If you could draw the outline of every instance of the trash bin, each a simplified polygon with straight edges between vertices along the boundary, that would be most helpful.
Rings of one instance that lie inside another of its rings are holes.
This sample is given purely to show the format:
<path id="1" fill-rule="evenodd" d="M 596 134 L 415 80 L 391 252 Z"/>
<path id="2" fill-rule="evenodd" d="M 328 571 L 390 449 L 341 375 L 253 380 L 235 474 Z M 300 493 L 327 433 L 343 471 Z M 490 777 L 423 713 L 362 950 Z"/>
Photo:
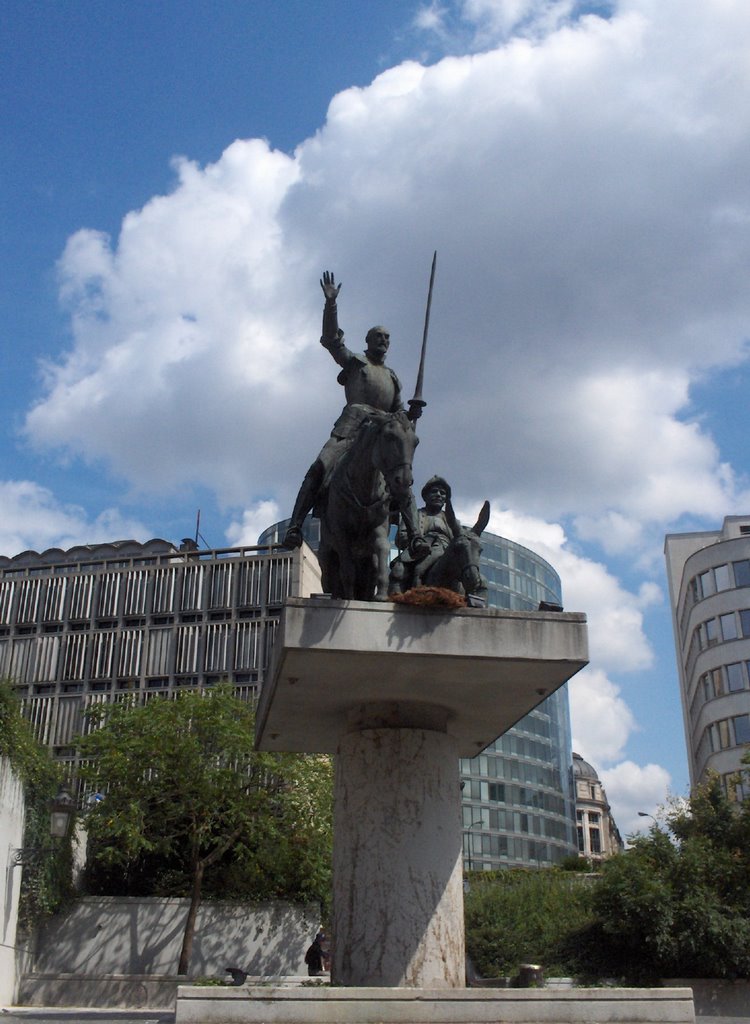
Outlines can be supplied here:
<path id="1" fill-rule="evenodd" d="M 539 965 L 529 964 L 523 964 L 519 966 L 518 983 L 518 987 L 526 988 L 529 987 L 544 987 L 543 967 Z"/>

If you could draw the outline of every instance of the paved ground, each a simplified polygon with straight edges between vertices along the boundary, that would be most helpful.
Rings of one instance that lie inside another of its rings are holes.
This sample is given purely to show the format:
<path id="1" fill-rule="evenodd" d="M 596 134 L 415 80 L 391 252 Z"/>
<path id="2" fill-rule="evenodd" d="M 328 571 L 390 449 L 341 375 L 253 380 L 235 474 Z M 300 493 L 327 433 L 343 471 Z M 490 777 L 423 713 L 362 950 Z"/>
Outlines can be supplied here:
<path id="1" fill-rule="evenodd" d="M 173 1024 L 175 1017 L 173 1012 L 153 1010 L 127 1010 L 76 1008 L 18 1008 L 14 1007 L 0 1010 L 0 1024 L 61 1024 L 65 1022 L 69 1024 L 140 1024 Z"/>
<path id="2" fill-rule="evenodd" d="M 165 1011 L 55 1008 L 18 1008 L 0 1009 L 0 1024 L 61 1024 L 66 1021 L 70 1024 L 144 1024 L 174 1024 L 174 1013 Z M 750 1024 L 750 1017 L 696 1017 L 696 1024 Z"/>

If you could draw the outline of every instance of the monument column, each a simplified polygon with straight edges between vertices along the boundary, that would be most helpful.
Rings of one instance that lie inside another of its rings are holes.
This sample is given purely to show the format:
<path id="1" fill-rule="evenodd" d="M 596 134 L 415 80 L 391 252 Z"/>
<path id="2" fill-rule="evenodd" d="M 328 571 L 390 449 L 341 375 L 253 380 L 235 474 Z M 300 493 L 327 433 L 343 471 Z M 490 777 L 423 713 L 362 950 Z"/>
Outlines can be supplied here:
<path id="1" fill-rule="evenodd" d="M 343 736 L 336 757 L 334 804 L 334 881 L 332 982 L 347 986 L 416 987 L 433 989 L 456 988 L 465 984 L 460 796 L 457 740 L 453 737 L 431 728 L 399 727 L 391 728 L 364 728 Z"/>
<path id="2" fill-rule="evenodd" d="M 263 688 L 256 721 L 256 747 L 265 750 L 335 753 L 332 955 L 332 981 L 346 990 L 398 989 L 455 991 L 465 986 L 461 808 L 459 758 L 474 756 L 587 664 L 586 617 L 578 613 L 512 612 L 488 609 L 431 610 L 371 602 L 288 598 L 275 643 L 273 669 Z"/>

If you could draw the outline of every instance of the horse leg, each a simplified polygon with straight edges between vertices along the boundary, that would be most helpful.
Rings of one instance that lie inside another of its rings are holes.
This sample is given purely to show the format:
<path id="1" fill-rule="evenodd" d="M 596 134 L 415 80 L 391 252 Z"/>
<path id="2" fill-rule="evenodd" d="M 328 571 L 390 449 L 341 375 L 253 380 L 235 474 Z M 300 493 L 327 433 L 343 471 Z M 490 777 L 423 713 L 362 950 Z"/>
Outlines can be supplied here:
<path id="1" fill-rule="evenodd" d="M 387 526 L 379 525 L 374 532 L 374 540 L 373 563 L 375 575 L 375 592 L 373 600 L 383 602 L 388 601 L 389 589 L 390 561 L 390 545 L 388 539 Z"/>

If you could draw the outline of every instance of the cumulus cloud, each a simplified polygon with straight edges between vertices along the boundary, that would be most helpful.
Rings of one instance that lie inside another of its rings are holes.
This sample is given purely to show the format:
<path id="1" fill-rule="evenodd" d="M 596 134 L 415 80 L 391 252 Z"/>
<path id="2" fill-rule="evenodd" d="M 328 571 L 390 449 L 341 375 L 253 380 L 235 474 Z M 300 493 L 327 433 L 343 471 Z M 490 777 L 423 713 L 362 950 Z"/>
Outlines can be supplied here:
<path id="1" fill-rule="evenodd" d="M 506 504 L 549 519 L 571 516 L 582 537 L 622 552 L 643 541 L 644 524 L 662 523 L 686 512 L 715 516 L 732 505 L 743 487 L 700 422 L 686 418 L 695 376 L 745 360 L 750 301 L 743 270 L 750 255 L 750 67 L 745 59 L 750 30 L 750 7 L 738 0 L 708 6 L 698 0 L 620 0 L 610 17 L 579 16 L 579 5 L 528 0 L 468 0 L 463 4 L 425 7 L 423 29 L 445 26 L 444 10 L 485 33 L 485 50 L 445 57 L 429 67 L 409 61 L 333 98 L 325 125 L 289 157 L 259 140 L 238 140 L 206 168 L 179 158 L 173 189 L 126 216 L 118 239 L 88 229 L 72 236 L 60 261 L 61 288 L 74 328 L 71 349 L 46 368 L 46 386 L 25 425 L 32 442 L 106 464 L 138 488 L 164 490 L 198 482 L 213 488 L 223 503 L 248 507 L 269 497 L 285 508 L 343 401 L 328 356 L 317 347 L 320 271 L 330 265 L 344 278 L 340 318 L 354 346 L 373 322 L 384 321 L 393 329 L 392 362 L 410 389 L 415 371 L 430 253 L 440 250 L 418 461 L 447 475 L 467 498 L 501 493 Z"/>
<path id="2" fill-rule="evenodd" d="M 42 551 L 50 547 L 68 548 L 75 545 L 111 541 L 115 539 L 136 539 L 144 542 L 150 535 L 145 527 L 137 520 L 124 517 L 117 509 L 106 509 L 93 519 L 79 506 L 61 504 L 51 491 L 33 482 L 25 480 L 0 480 L 0 503 L 3 513 L 0 523 L 0 551 L 10 556 L 26 550 Z"/>
<path id="3" fill-rule="evenodd" d="M 623 755 L 630 733 L 637 726 L 633 714 L 621 695 L 619 687 L 609 679 L 602 670 L 587 668 L 575 676 L 569 684 L 569 694 L 573 735 L 573 748 L 596 767 L 618 761 Z"/>
<path id="4" fill-rule="evenodd" d="M 666 796 L 671 783 L 669 773 L 659 765 L 653 764 L 639 766 L 628 760 L 599 773 L 623 839 L 630 834 L 647 829 L 652 823 L 651 819 L 638 816 L 639 811 L 655 816 L 666 801 Z"/>
<path id="5" fill-rule="evenodd" d="M 581 611 L 587 613 L 591 662 L 604 670 L 622 672 L 648 668 L 653 662 L 653 651 L 644 630 L 644 608 L 661 599 L 660 589 L 653 584 L 643 585 L 636 594 L 628 591 L 604 564 L 576 552 L 571 546 L 561 525 L 505 510 L 493 508 L 488 529 L 530 548 L 547 559 L 560 575 L 565 609 L 573 611 Z"/>
<path id="6" fill-rule="evenodd" d="M 261 533 L 276 521 L 283 517 L 276 502 L 268 500 L 258 502 L 251 507 L 243 510 L 240 519 L 232 521 L 226 531 L 226 539 L 231 546 L 255 545 Z"/>
<path id="7" fill-rule="evenodd" d="M 527 516 L 494 512 L 490 528 L 544 553 L 562 576 L 565 606 L 589 614 L 592 666 L 571 688 L 574 730 L 596 763 L 615 764 L 637 724 L 615 681 L 621 672 L 647 669 L 654 660 L 643 617 L 663 599 L 654 583 L 625 585 L 591 550 L 652 573 L 664 529 L 682 517 L 715 520 L 749 499 L 748 483 L 726 459 L 691 404 L 694 385 L 717 371 L 747 363 L 750 298 L 745 269 L 750 261 L 750 6 L 743 0 L 619 0 L 595 5 L 566 0 L 449 0 L 425 4 L 415 24 L 447 54 L 429 66 L 410 60 L 332 98 L 325 123 L 290 155 L 259 139 L 237 140 L 211 165 L 176 158 L 171 189 L 125 216 L 119 235 L 111 239 L 92 226 L 71 236 L 59 263 L 61 297 L 71 317 L 71 347 L 45 367 L 44 386 L 25 423 L 30 443 L 107 467 L 136 493 L 181 494 L 193 484 L 213 490 L 220 507 L 239 509 L 226 534 L 230 543 L 253 542 L 262 518 L 288 515 L 297 486 L 344 402 L 334 366 L 319 344 L 321 270 L 333 269 L 344 282 L 338 306 L 350 346 L 357 349 L 372 323 L 387 323 L 393 336 L 389 359 L 410 395 L 416 373 L 430 256 L 439 253 L 415 475 L 420 481 L 440 471 L 473 514 L 486 496 L 496 509 L 523 509 Z"/>

